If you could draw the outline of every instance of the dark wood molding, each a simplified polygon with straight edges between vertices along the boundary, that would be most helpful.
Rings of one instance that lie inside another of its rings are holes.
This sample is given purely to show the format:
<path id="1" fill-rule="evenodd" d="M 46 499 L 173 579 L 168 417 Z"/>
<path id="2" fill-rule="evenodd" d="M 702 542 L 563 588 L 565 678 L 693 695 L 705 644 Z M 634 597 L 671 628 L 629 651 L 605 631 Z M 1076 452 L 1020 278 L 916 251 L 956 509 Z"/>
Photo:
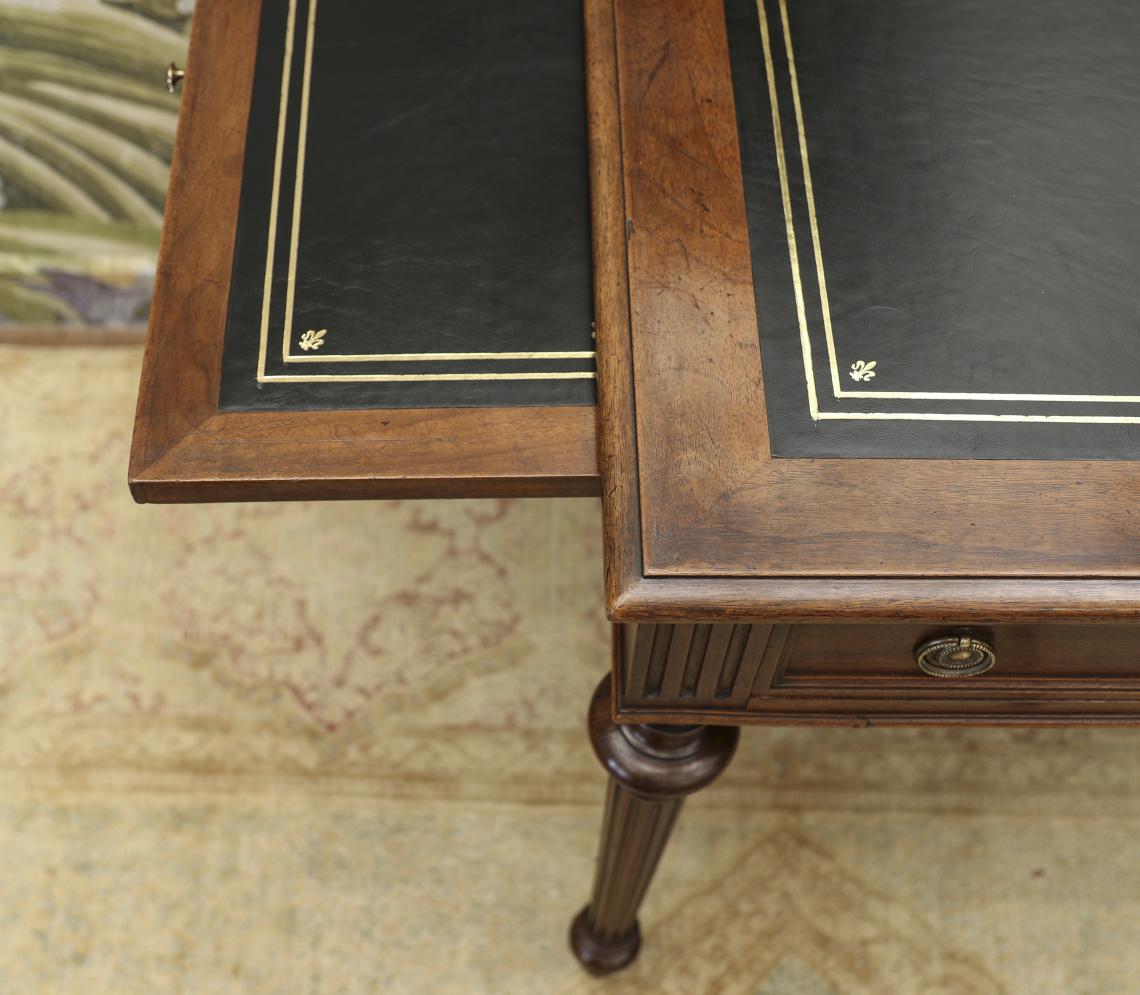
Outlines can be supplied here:
<path id="1" fill-rule="evenodd" d="M 633 370 L 630 338 L 629 281 L 626 241 L 628 232 L 624 185 L 615 17 L 615 0 L 584 0 L 591 200 L 598 382 L 607 384 L 605 391 L 599 387 L 597 413 L 599 464 L 608 485 L 601 492 L 606 524 L 604 557 L 606 600 L 612 606 L 622 597 L 630 578 L 641 575 L 635 424 L 630 416 L 633 406 Z"/>
<path id="2" fill-rule="evenodd" d="M 757 621 L 788 622 L 862 620 L 973 623 L 1076 621 L 1083 622 L 1140 621 L 1140 581 L 976 578 L 948 580 L 909 579 L 647 578 L 632 570 L 615 580 L 616 596 L 606 603 L 611 620 L 622 622 L 734 622 Z"/>
<path id="3" fill-rule="evenodd" d="M 129 478 L 135 500 L 150 502 L 520 495 L 593 495 L 599 493 L 594 410 L 589 407 L 402 409 L 301 412 L 218 412 L 217 397 L 261 2 L 201 0 L 196 9 L 139 397 Z"/>
<path id="4" fill-rule="evenodd" d="M 744 708 L 756 690 L 770 687 L 776 669 L 784 658 L 793 628 L 785 625 L 757 624 L 688 624 L 668 625 L 640 624 L 614 627 L 620 671 L 621 708 L 639 707 L 663 710 L 675 707 Z"/>

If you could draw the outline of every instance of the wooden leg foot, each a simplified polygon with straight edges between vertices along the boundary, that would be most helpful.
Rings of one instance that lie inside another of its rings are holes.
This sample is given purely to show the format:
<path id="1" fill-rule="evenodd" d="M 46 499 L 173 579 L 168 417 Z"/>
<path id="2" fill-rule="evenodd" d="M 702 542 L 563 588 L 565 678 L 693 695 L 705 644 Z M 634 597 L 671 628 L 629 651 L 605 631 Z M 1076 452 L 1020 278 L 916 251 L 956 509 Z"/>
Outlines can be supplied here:
<path id="1" fill-rule="evenodd" d="M 610 776 L 600 847 L 591 902 L 573 922 L 570 945 L 581 964 L 594 975 L 610 974 L 628 965 L 636 956 L 641 942 L 637 914 L 667 842 L 684 797 L 710 784 L 727 766 L 736 748 L 739 730 L 728 727 L 643 725 L 616 725 L 612 719 L 610 677 L 600 684 L 589 707 L 589 732 L 595 752 Z"/>
<path id="2" fill-rule="evenodd" d="M 618 971 L 630 964 L 636 957 L 640 947 L 640 932 L 636 919 L 630 930 L 623 936 L 612 939 L 600 936 L 596 927 L 590 920 L 590 906 L 585 906 L 572 922 L 570 937 L 571 948 L 582 966 L 593 975 L 604 976 Z"/>

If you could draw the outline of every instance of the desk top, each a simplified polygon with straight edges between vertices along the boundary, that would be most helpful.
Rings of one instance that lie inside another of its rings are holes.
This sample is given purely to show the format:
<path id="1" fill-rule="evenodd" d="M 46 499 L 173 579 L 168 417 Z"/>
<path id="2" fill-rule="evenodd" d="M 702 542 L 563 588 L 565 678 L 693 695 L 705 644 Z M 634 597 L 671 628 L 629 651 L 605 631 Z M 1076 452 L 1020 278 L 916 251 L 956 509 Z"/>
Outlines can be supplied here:
<path id="1" fill-rule="evenodd" d="M 817 0 L 601 0 L 590 4 L 592 153 L 610 166 L 595 181 L 595 239 L 607 241 L 597 274 L 600 402 L 611 614 L 625 620 L 919 616 L 960 621 L 1048 616 L 1115 617 L 1140 615 L 1140 448 L 1140 187 L 1137 183 L 1140 9 L 1113 3 L 942 3 L 902 0 L 846 5 Z"/>
<path id="2" fill-rule="evenodd" d="M 594 359 L 582 27 L 580 6 L 505 0 L 491 5 L 435 0 L 397 7 L 296 0 L 203 0 L 196 10 L 130 467 L 132 492 L 143 501 L 597 493 L 594 433 Z"/>
<path id="3" fill-rule="evenodd" d="M 594 359 L 582 21 L 575 2 L 537 4 L 519 0 L 474 5 L 463 0 L 423 0 L 407 5 L 361 5 L 312 0 L 274 0 L 263 5 L 248 129 L 233 279 L 223 357 L 220 405 L 223 410 L 272 410 L 594 404 Z"/>
<path id="4" fill-rule="evenodd" d="M 727 26 L 771 444 L 775 457 L 898 457 L 974 459 L 1140 459 L 1140 136 L 1140 9 L 1110 3 L 1020 2 L 955 3 L 909 0 L 843 5 L 824 0 L 727 0 Z"/>
<path id="5" fill-rule="evenodd" d="M 1027 22 L 1017 0 L 947 6 L 921 0 L 875 0 L 854 19 L 824 0 L 585 0 L 595 310 L 609 611 L 620 620 L 878 618 L 956 621 L 1140 618 L 1140 538 L 1136 523 L 1137 230 L 1135 109 L 1140 91 L 1140 13 L 1112 2 L 1038 4 Z M 438 183 L 447 215 L 464 221 L 455 253 L 417 251 L 431 277 L 416 302 L 400 298 L 403 276 L 368 288 L 337 274 L 388 260 L 394 240 L 363 225 L 342 246 L 344 164 L 321 161 L 309 201 L 301 161 L 366 139 L 368 101 L 356 102 L 348 126 L 306 146 L 303 108 L 321 108 L 320 79 L 341 48 L 358 52 L 348 22 L 326 35 L 314 0 L 266 0 L 266 5 L 203 0 L 197 10 L 132 454 L 131 489 L 140 501 L 597 493 L 594 411 L 575 390 L 590 380 L 580 289 L 582 230 L 520 218 L 504 222 L 535 190 L 448 202 L 449 183 Z M 395 149 L 408 118 L 448 112 L 438 82 L 456 98 L 495 76 L 476 54 L 510 32 L 501 25 L 478 47 L 453 38 L 473 74 L 426 74 L 427 104 L 384 110 Z M 515 231 L 541 265 L 457 283 L 458 312 L 440 304 L 443 270 L 496 265 L 499 255 L 472 251 L 490 229 Z M 406 243 L 420 236 L 405 200 L 364 199 Z M 534 339 L 534 355 L 520 356 L 545 296 L 565 304 Z M 411 122 L 402 154 L 434 148 L 437 181 L 452 166 Z M 496 294 L 522 306 L 519 321 L 487 321 Z M 473 143 L 464 160 L 491 169 L 500 146 Z M 551 94 L 568 94 L 568 61 L 554 56 Z M 292 371 L 315 367 L 348 377 L 337 385 Z M 527 73 L 529 40 L 502 64 Z M 459 342 L 473 328 L 498 340 L 469 349 Z M 547 109 L 532 122 L 545 143 L 551 138 Z M 541 375 L 473 379 L 470 370 Z"/>

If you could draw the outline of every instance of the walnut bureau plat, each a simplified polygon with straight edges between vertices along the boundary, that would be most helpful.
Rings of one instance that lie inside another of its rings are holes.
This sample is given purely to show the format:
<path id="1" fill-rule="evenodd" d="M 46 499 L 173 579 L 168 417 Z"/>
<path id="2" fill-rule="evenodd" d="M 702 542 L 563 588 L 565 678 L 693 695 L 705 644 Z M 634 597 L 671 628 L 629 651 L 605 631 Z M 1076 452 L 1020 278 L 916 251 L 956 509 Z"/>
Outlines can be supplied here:
<path id="1" fill-rule="evenodd" d="M 738 724 L 1134 724 L 1140 717 L 1140 434 L 1140 191 L 1135 180 L 1140 135 L 1118 129 L 1140 91 L 1140 14 L 1099 2 L 1076 12 L 1068 3 L 960 5 L 908 0 L 843 5 L 832 0 L 598 0 L 588 5 L 601 460 L 608 611 L 615 625 L 613 672 L 590 708 L 591 741 L 612 777 L 594 895 L 572 926 L 572 943 L 586 967 L 603 974 L 628 964 L 639 948 L 636 914 L 683 798 L 728 765 Z"/>
<path id="2" fill-rule="evenodd" d="M 731 759 L 739 724 L 1133 723 L 1140 714 L 1140 541 L 1132 517 L 1137 478 L 1128 401 L 1034 401 L 944 398 L 944 394 L 1058 395 L 1057 368 L 1088 376 L 1128 370 L 1128 349 L 1080 368 L 1061 340 L 1048 340 L 1054 362 L 1021 371 L 1050 381 L 1042 391 L 997 382 L 1018 370 L 1000 360 L 981 372 L 942 342 L 927 342 L 932 359 L 880 351 L 899 342 L 899 313 L 918 312 L 924 290 L 938 311 L 980 320 L 949 288 L 890 279 L 890 267 L 922 263 L 923 226 L 890 231 L 905 253 L 858 242 L 866 217 L 835 210 L 885 203 L 884 227 L 899 189 L 930 225 L 954 199 L 924 200 L 907 178 L 916 169 L 934 190 L 941 146 L 922 137 L 946 110 L 929 87 L 895 118 L 911 130 L 880 129 L 873 106 L 836 106 L 825 81 L 836 38 L 852 36 L 839 5 L 705 0 L 586 0 L 584 24 L 599 406 L 582 394 L 464 393 L 429 375 L 495 359 L 409 360 L 379 323 L 358 321 L 350 331 L 377 378 L 338 396 L 274 381 L 342 345 L 347 316 L 369 314 L 366 302 L 305 314 L 328 281 L 307 214 L 291 249 L 292 213 L 315 201 L 335 217 L 338 164 L 316 158 L 338 135 L 310 142 L 308 167 L 298 166 L 299 103 L 331 99 L 321 49 L 339 30 L 331 1 L 200 2 L 196 17 L 132 457 L 131 490 L 141 502 L 603 493 L 607 608 L 615 626 L 613 669 L 589 708 L 591 740 L 611 778 L 593 899 L 574 922 L 571 945 L 586 967 L 601 974 L 629 964 L 640 943 L 635 918 L 684 796 L 712 781 Z M 253 393 L 242 386 L 263 311 L 276 336 L 297 307 L 293 345 L 274 344 Z M 1101 271 L 1096 317 L 1119 320 L 1129 274 Z M 254 211 L 279 210 L 277 263 L 252 253 L 241 226 L 265 239 Z M 847 70 L 868 74 L 882 25 L 871 15 L 861 21 Z M 546 348 L 576 358 L 540 360 L 548 371 L 589 373 L 592 342 Z M 915 70 L 903 51 L 872 83 L 866 92 L 886 93 Z M 862 141 L 903 154 L 897 170 L 849 158 Z M 879 0 L 868 11 L 906 10 L 921 33 L 924 5 L 915 0 Z M 957 271 L 1007 307 L 985 276 L 994 258 Z M 426 379 L 388 388 L 395 363 L 417 362 Z M 422 331 L 437 352 L 448 352 L 445 315 Z M 987 146 L 981 139 L 953 168 L 968 177 Z M 1135 264 L 1140 248 L 1113 228 L 1117 253 Z M 577 227 L 564 224 L 566 241 L 547 247 L 572 260 Z M 986 337 L 946 337 L 963 356 Z M 1023 414 L 1038 421 L 923 418 Z M 580 263 L 570 263 L 559 286 L 572 296 Z M 473 368 L 516 372 L 534 357 Z M 289 177 L 312 169 L 304 202 Z M 553 93 L 567 68 L 550 50 Z M 962 259 L 993 244 L 961 240 Z M 494 155 L 475 146 L 470 155 L 494 170 Z M 581 319 L 551 333 L 582 337 Z M 384 204 L 396 232 L 409 219 Z M 280 272 L 258 288 L 257 267 Z M 891 382 L 909 371 L 920 389 Z M 1060 312 L 1081 316 L 1060 292 Z M 550 110 L 525 119 L 541 130 Z M 900 304 L 898 286 L 919 288 Z M 488 219 L 470 216 L 468 236 Z"/>

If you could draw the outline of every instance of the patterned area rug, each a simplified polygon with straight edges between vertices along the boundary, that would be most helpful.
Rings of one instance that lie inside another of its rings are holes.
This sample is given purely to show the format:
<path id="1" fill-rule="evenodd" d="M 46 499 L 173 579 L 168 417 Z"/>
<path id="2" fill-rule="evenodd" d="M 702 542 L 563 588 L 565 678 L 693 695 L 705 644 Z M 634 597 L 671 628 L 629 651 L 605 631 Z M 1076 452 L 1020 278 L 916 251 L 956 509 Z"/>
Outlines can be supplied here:
<path id="1" fill-rule="evenodd" d="M 749 730 L 727 777 L 688 806 L 643 915 L 644 955 L 626 975 L 600 983 L 581 975 L 565 947 L 566 924 L 588 893 L 604 783 L 582 728 L 585 704 L 607 661 L 607 630 L 601 614 L 599 509 L 592 500 L 138 508 L 127 497 L 125 467 L 139 357 L 135 348 L 36 349 L 0 346 L 0 853 L 0 992 L 27 995 L 430 993 L 738 993 L 742 995 L 1129 993 L 1140 991 L 1140 733 L 1131 731 Z"/>

